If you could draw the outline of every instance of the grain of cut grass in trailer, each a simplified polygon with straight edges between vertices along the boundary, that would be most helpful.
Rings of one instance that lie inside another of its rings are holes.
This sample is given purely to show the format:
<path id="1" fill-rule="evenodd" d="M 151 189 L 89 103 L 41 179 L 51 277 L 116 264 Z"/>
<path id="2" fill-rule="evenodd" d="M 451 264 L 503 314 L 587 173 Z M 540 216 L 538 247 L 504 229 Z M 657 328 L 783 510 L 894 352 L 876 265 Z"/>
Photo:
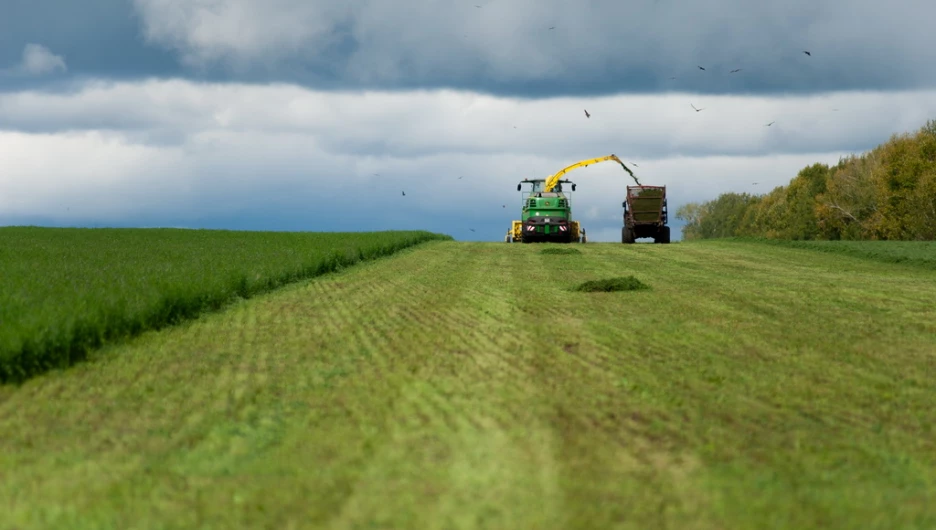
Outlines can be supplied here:
<path id="1" fill-rule="evenodd" d="M 72 370 L 45 374 L 17 387 L 0 385 L 0 516 L 6 526 L 18 528 L 194 528 L 459 528 L 797 530 L 807 528 L 936 529 L 936 411 L 932 405 L 936 271 L 775 246 L 710 241 L 675 245 L 586 244 L 579 255 L 542 255 L 538 246 L 444 242 L 405 250 L 394 256 L 238 303 L 220 312 L 101 350 Z M 577 293 L 570 290 L 583 281 L 629 276 L 641 279 L 650 291 Z"/>
<path id="2" fill-rule="evenodd" d="M 0 228 L 0 277 L 3 283 L 0 300 L 0 383 L 18 381 L 53 368 L 66 367 L 85 358 L 89 351 L 107 341 L 178 322 L 217 308 L 237 298 L 246 298 L 294 281 L 319 275 L 431 240 L 451 240 L 450 236 L 414 231 L 358 233 L 266 232 L 166 229 L 74 229 L 26 227 Z"/>

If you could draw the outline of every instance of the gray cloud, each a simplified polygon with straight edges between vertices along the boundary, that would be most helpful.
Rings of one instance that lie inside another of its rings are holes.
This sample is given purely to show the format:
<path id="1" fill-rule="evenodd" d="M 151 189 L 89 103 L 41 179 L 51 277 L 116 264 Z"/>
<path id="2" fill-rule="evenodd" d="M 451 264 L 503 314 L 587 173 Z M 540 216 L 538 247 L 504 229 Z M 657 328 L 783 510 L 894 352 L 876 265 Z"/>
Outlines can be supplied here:
<path id="1" fill-rule="evenodd" d="M 42 75 L 58 71 L 67 71 L 66 61 L 62 56 L 53 54 L 49 49 L 41 45 L 31 43 L 26 45 L 23 51 L 22 63 L 20 67 L 23 72 L 33 75 Z"/>
<path id="2" fill-rule="evenodd" d="M 29 43 L 23 48 L 21 60 L 16 66 L 5 69 L 0 69 L 0 78 L 18 77 L 27 76 L 43 76 L 57 72 L 63 72 L 67 71 L 67 67 L 64 57 L 54 54 L 47 47 L 37 44 Z"/>
<path id="3" fill-rule="evenodd" d="M 104 77 L 112 79 L 125 79 L 138 77 L 183 75 L 183 69 L 172 52 L 146 45 L 141 35 L 140 20 L 130 2 L 126 0 L 16 0 L 3 2 L 0 11 L 0 69 L 9 73 L 21 63 L 24 46 L 30 43 L 39 43 L 67 59 L 68 72 L 52 76 L 0 75 L 0 91 L 16 91 L 40 86 L 60 88 L 69 79 L 87 77 Z"/>
<path id="4" fill-rule="evenodd" d="M 341 155 L 410 158 L 441 154 L 542 156 L 546 152 L 562 158 L 579 158 L 584 149 L 627 154 L 645 159 L 663 159 L 675 156 L 755 156 L 867 149 L 894 133 L 918 128 L 929 117 L 936 116 L 936 91 L 857 93 L 836 93 L 819 96 L 774 98 L 675 94 L 517 100 L 459 91 L 371 92 L 320 92 L 292 85 L 205 84 L 176 80 L 135 83 L 90 83 L 70 93 L 22 92 L 0 96 L 0 118 L 5 128 L 27 132 L 114 130 L 144 144 L 181 145 L 193 138 L 217 134 L 296 135 L 313 137 L 320 148 Z M 695 113 L 690 105 L 706 109 Z M 584 117 L 586 107 L 592 118 Z"/>
<path id="5" fill-rule="evenodd" d="M 456 87 L 522 95 L 545 95 L 686 90 L 706 93 L 767 92 L 812 92 L 840 89 L 892 89 L 936 86 L 936 71 L 929 67 L 936 58 L 935 5 L 927 0 L 906 0 L 891 5 L 869 0 L 831 0 L 819 3 L 808 0 L 753 4 L 744 0 L 717 0 L 674 5 L 671 0 L 622 2 L 613 0 L 577 3 L 548 0 L 493 0 L 476 9 L 473 3 L 414 1 L 405 6 L 377 0 L 349 0 L 342 2 L 295 0 L 134 0 L 148 41 L 177 51 L 187 65 L 206 71 L 224 70 L 243 76 L 358 87 Z"/>
<path id="6" fill-rule="evenodd" d="M 556 0 L 491 0 L 478 9 L 473 2 L 458 3 L 415 0 L 403 4 L 373 0 L 132 0 L 35 0 L 5 5 L 0 20 L 0 68 L 17 63 L 24 45 L 36 41 L 68 57 L 69 76 L 123 79 L 182 77 L 207 81 L 284 82 L 327 90 L 449 88 L 520 97 L 629 93 L 690 92 L 709 94 L 801 94 L 843 90 L 899 90 L 936 87 L 936 33 L 929 28 L 936 15 L 936 5 L 926 0 L 900 0 L 893 5 L 869 0 L 797 0 L 759 4 L 738 0 L 715 0 L 677 4 L 670 0 L 563 2 Z M 45 78 L 0 78 L 0 91 L 14 91 L 46 84 Z"/>

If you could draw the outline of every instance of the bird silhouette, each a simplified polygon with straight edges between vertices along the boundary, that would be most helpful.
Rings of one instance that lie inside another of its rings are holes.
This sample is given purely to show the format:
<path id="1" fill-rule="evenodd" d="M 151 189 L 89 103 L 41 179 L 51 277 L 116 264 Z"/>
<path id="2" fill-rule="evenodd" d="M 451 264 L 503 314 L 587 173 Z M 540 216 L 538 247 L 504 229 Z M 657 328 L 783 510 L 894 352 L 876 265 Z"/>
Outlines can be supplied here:
<path id="1" fill-rule="evenodd" d="M 502 205 L 502 208 L 506 208 L 506 205 Z"/>
<path id="2" fill-rule="evenodd" d="M 704 110 L 704 108 L 695 108 L 690 102 L 690 106 L 697 112 Z"/>
<path id="3" fill-rule="evenodd" d="M 587 118 L 590 118 L 590 113 L 586 110 L 584 110 L 585 114 Z"/>
<path id="4" fill-rule="evenodd" d="M 765 125 L 769 127 L 770 126 L 776 122 L 774 121 L 771 122 Z"/>
<path id="5" fill-rule="evenodd" d="M 740 68 L 739 69 L 735 69 L 730 71 L 729 73 L 734 73 L 739 72 L 743 69 Z"/>
<path id="6" fill-rule="evenodd" d="M 555 26 L 551 26 L 553 27 L 549 27 L 548 29 L 551 30 L 555 29 Z"/>
<path id="7" fill-rule="evenodd" d="M 636 166 L 634 167 L 639 167 L 639 165 L 636 165 L 638 164 L 632 162 L 632 165 Z"/>
<path id="8" fill-rule="evenodd" d="M 472 232 L 475 232 L 475 229 L 470 228 L 469 230 Z"/>
<path id="9" fill-rule="evenodd" d="M 404 191 L 402 192 L 401 192 L 404 197 L 405 195 L 405 191 Z"/>
<path id="10" fill-rule="evenodd" d="M 704 67 L 700 66 L 698 66 L 699 69 L 704 71 L 705 69 Z"/>
<path id="11" fill-rule="evenodd" d="M 459 176 L 458 179 L 462 179 L 463 177 L 464 176 Z"/>
<path id="12" fill-rule="evenodd" d="M 811 53 L 809 51 L 805 51 L 805 50 L 802 52 L 808 56 L 811 56 Z"/>

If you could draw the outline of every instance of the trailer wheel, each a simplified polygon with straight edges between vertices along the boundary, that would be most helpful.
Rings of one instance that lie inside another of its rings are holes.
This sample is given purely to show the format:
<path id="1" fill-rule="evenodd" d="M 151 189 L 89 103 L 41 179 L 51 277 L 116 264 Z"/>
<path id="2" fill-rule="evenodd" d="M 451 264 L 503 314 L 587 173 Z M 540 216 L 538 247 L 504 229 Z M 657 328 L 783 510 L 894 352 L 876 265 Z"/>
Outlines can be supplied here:
<path id="1" fill-rule="evenodd" d="M 670 226 L 664 226 L 660 228 L 656 238 L 655 239 L 655 243 L 667 244 L 670 243 Z"/>
<path id="2" fill-rule="evenodd" d="M 632 228 L 624 227 L 622 230 L 622 243 L 627 244 L 633 244 L 636 238 L 634 232 Z"/>

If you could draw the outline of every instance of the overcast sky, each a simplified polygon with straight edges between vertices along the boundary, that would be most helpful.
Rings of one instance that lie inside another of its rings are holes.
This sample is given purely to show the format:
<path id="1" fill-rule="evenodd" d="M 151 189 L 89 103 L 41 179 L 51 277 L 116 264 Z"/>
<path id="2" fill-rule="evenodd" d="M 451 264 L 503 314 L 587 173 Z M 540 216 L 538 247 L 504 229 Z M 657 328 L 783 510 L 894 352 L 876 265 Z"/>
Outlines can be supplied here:
<path id="1" fill-rule="evenodd" d="M 428 229 L 466 240 L 500 240 L 520 209 L 519 179 L 546 176 L 578 160 L 617 153 L 645 184 L 667 184 L 672 212 L 685 202 L 711 199 L 726 191 L 764 192 L 788 182 L 801 167 L 861 152 L 936 117 L 936 4 L 928 1 L 806 0 L 766 3 L 726 0 L 679 2 L 668 0 L 558 2 L 554 0 L 386 1 L 368 0 L 5 0 L 0 8 L 0 225 L 95 226 L 171 226 L 269 230 L 347 230 Z M 619 241 L 624 187 L 633 182 L 615 163 L 580 168 L 568 176 L 578 183 L 573 210 L 594 240 Z"/>

